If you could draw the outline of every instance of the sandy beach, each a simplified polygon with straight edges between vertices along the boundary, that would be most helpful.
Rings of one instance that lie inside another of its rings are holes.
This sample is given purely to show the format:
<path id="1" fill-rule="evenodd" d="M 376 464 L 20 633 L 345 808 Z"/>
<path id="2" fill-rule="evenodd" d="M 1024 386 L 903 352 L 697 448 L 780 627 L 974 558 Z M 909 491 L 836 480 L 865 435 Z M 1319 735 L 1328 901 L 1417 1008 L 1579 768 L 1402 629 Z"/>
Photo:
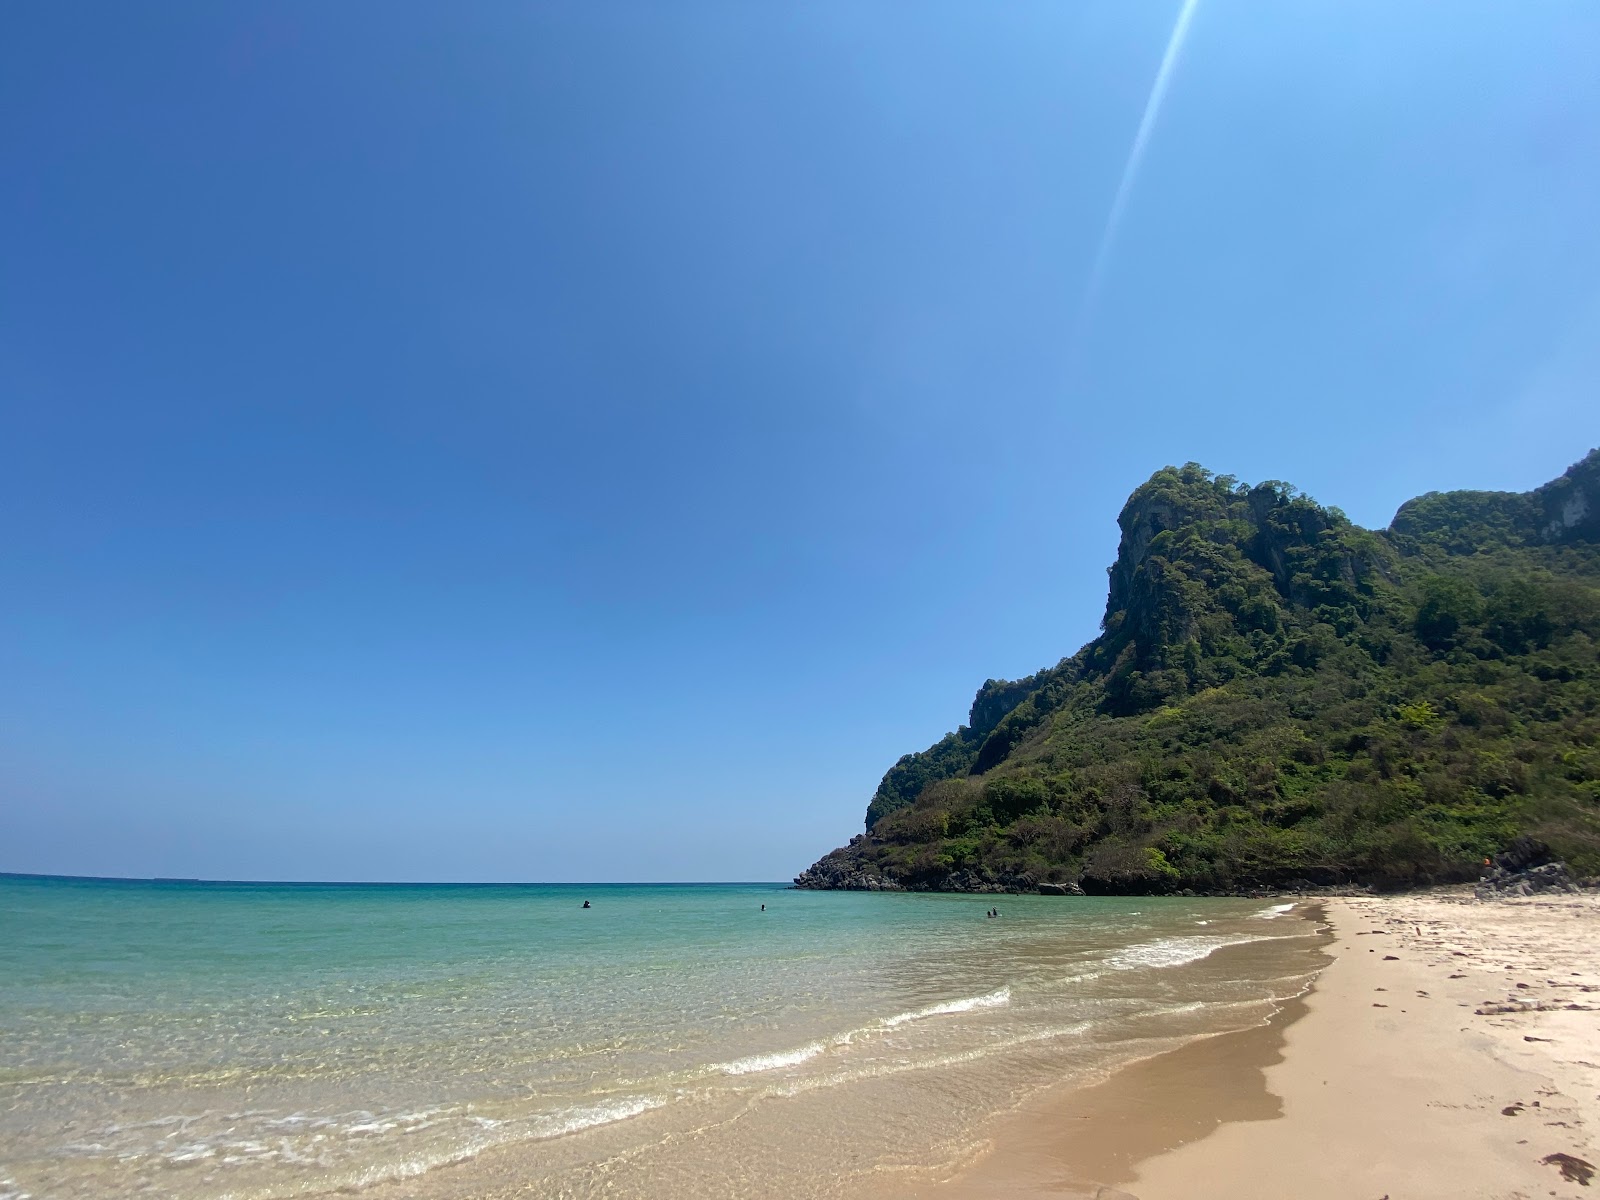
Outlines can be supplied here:
<path id="1" fill-rule="evenodd" d="M 1335 938 L 1327 950 L 1332 960 L 1303 999 L 1289 1003 L 1265 1027 L 1209 1038 L 1127 1068 L 1098 1086 L 1048 1094 L 995 1124 L 990 1152 L 953 1177 L 913 1194 L 943 1200 L 1039 1196 L 1137 1197 L 1141 1200 L 1354 1200 L 1565 1198 L 1590 1195 L 1600 1106 L 1600 898 L 1592 895 L 1478 903 L 1463 893 L 1321 901 Z"/>

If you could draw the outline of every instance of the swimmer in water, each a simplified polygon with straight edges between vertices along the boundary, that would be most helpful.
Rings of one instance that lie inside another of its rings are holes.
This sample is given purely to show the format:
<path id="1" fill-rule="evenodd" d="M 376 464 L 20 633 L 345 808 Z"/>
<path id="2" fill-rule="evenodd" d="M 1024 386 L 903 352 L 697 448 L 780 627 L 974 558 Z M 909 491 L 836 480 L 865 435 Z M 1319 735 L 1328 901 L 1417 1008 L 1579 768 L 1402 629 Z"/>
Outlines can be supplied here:
<path id="1" fill-rule="evenodd" d="M 590 909 L 591 907 L 589 900 L 584 900 L 581 907 L 584 909 Z"/>

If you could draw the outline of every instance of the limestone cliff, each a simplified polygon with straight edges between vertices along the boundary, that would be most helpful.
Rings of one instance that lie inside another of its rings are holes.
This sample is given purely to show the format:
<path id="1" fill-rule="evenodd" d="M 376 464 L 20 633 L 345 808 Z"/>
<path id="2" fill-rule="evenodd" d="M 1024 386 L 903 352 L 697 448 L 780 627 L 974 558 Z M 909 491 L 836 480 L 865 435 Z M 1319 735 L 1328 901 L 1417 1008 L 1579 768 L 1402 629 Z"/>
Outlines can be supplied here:
<path id="1" fill-rule="evenodd" d="M 1524 829 L 1551 835 L 1569 858 L 1600 857 L 1600 698 L 1600 452 L 1593 452 L 1558 479 L 1529 493 L 1432 492 L 1402 506 L 1389 530 L 1370 532 L 1278 481 L 1247 486 L 1194 465 L 1161 470 L 1132 494 L 1118 518 L 1121 535 L 1100 635 L 1069 658 L 1021 681 L 987 680 L 974 699 L 966 725 L 890 767 L 867 809 L 867 831 L 799 877 L 802 886 L 886 888 L 1156 890 L 1253 886 L 1290 879 L 1404 881 L 1455 877 Z"/>

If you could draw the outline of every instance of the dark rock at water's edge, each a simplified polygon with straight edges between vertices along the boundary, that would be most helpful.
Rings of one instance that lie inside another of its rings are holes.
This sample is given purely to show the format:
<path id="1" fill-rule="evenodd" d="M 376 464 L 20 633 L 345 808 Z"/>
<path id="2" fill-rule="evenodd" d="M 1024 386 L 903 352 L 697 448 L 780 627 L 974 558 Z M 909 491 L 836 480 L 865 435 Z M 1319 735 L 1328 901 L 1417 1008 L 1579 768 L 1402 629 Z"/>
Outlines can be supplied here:
<path id="1" fill-rule="evenodd" d="M 990 894 L 1015 894 L 1033 892 L 1038 886 L 1033 878 L 1025 875 L 997 874 L 987 870 L 958 870 L 949 872 L 933 880 L 922 880 L 908 883 L 883 873 L 857 851 L 867 843 L 866 835 L 857 835 L 848 846 L 833 851 L 794 879 L 794 886 L 801 889 L 875 891 L 924 891 Z"/>
<path id="2" fill-rule="evenodd" d="M 1575 893 L 1580 890 L 1564 863 L 1549 863 L 1518 873 L 1487 878 L 1475 887 L 1475 894 L 1480 900 L 1514 896 L 1529 896 L 1546 892 Z"/>
<path id="3" fill-rule="evenodd" d="M 1000 875 L 979 870 L 961 870 L 907 882 L 881 872 L 866 854 L 871 844 L 868 835 L 855 835 L 850 844 L 832 852 L 792 880 L 795 888 L 805 890 L 829 890 L 1000 894 L 1081 897 L 1093 895 L 1147 895 L 1153 892 L 1110 887 L 1102 880 L 1037 881 L 1026 875 Z M 1264 899 L 1285 895 L 1306 896 L 1367 896 L 1374 891 L 1369 885 L 1344 881 L 1315 881 L 1304 877 L 1286 880 L 1275 886 L 1247 884 L 1225 889 L 1163 889 L 1160 894 L 1187 897 L 1203 896 Z"/>
<path id="4" fill-rule="evenodd" d="M 793 885 L 800 889 L 870 891 L 901 891 L 906 889 L 898 881 L 886 878 L 868 862 L 853 852 L 865 841 L 865 835 L 857 835 L 850 844 L 831 852 L 794 879 Z"/>
<path id="5" fill-rule="evenodd" d="M 1552 863 L 1554 855 L 1547 844 L 1525 835 L 1520 835 L 1512 840 L 1505 849 L 1492 856 L 1489 864 L 1492 874 L 1513 875 Z"/>
<path id="6" fill-rule="evenodd" d="M 1110 895 L 1331 895 L 1479 882 L 1486 855 L 1512 855 L 1481 882 L 1487 893 L 1551 890 L 1564 878 L 1600 872 L 1600 451 L 1593 451 L 1560 478 L 1530 492 L 1431 492 L 1403 505 L 1387 530 L 1366 530 L 1277 480 L 1251 486 L 1191 464 L 1156 472 L 1124 505 L 1101 634 L 1070 657 L 1022 679 L 985 681 L 960 728 L 890 766 L 867 808 L 866 831 L 800 874 L 795 886 L 821 889 Z M 1518 836 L 1550 845 L 1549 861 L 1530 862 Z M 1028 571 L 995 586 L 1026 586 Z"/>
<path id="7" fill-rule="evenodd" d="M 1550 848 L 1541 842 L 1526 836 L 1519 836 L 1502 852 L 1492 857 L 1489 871 L 1475 887 L 1475 895 L 1480 899 L 1491 899 L 1547 893 L 1574 893 L 1580 890 L 1578 882 L 1573 879 L 1565 863 L 1554 861 Z"/>

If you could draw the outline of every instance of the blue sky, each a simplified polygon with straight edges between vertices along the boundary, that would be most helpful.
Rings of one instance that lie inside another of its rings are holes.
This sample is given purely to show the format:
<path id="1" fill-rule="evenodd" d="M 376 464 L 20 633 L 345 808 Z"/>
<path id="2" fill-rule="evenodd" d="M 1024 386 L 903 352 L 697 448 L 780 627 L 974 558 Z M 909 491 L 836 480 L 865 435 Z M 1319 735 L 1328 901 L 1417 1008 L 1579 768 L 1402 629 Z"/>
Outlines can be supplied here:
<path id="1" fill-rule="evenodd" d="M 1373 526 L 1425 489 L 1537 486 L 1600 441 L 1600 6 L 1200 0 L 1076 348 L 1070 344 L 1108 212 L 1180 5 L 1173 3 L 342 3 L 20 3 L 0 20 L 0 870 L 253 879 L 783 879 L 853 833 L 883 769 L 959 723 L 978 683 L 1051 664 L 1096 633 L 1122 499 L 1155 468 L 1192 459 L 1248 479 L 1285 478 Z"/>

